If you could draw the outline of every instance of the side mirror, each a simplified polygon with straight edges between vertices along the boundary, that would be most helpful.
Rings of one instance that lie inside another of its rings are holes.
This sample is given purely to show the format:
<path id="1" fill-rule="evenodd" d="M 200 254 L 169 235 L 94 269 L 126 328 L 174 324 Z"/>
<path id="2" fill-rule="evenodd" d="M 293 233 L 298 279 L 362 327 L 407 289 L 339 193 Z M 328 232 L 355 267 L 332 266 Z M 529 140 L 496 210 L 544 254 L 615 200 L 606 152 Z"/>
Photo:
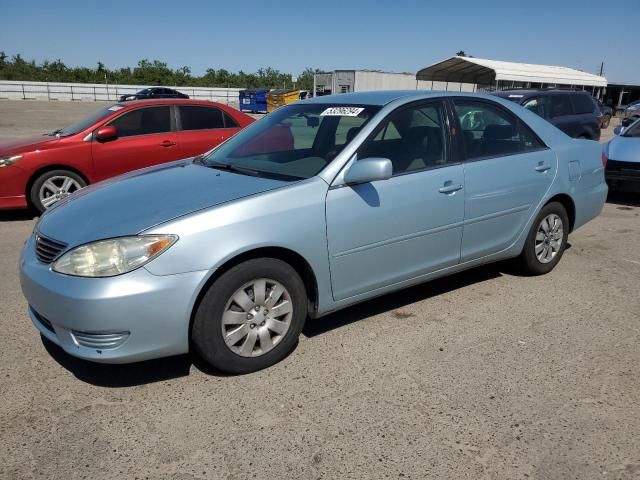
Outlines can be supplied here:
<path id="1" fill-rule="evenodd" d="M 116 127 L 112 125 L 107 125 L 109 126 L 104 126 L 100 128 L 96 131 L 96 139 L 103 142 L 117 138 L 117 131 Z"/>
<path id="2" fill-rule="evenodd" d="M 358 184 L 381 180 L 386 180 L 392 177 L 393 171 L 391 160 L 384 158 L 366 158 L 353 163 L 345 173 L 344 178 L 345 183 L 350 184 Z"/>
<path id="3" fill-rule="evenodd" d="M 622 126 L 618 126 L 614 128 L 614 133 L 615 135 L 619 135 L 623 132 L 623 128 Z"/>

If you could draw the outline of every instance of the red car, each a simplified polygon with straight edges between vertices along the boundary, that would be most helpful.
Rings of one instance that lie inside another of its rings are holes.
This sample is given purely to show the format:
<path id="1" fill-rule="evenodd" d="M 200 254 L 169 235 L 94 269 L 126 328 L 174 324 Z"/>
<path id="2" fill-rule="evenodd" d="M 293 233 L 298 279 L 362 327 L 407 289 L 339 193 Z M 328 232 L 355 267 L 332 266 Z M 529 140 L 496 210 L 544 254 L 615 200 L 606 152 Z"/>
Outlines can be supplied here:
<path id="1" fill-rule="evenodd" d="M 74 124 L 41 137 L 0 144 L 0 209 L 33 207 L 41 212 L 74 191 L 88 185 L 129 171 L 200 154 L 217 145 L 254 121 L 252 117 L 224 105 L 212 102 L 177 99 L 141 100 L 112 105 Z"/>

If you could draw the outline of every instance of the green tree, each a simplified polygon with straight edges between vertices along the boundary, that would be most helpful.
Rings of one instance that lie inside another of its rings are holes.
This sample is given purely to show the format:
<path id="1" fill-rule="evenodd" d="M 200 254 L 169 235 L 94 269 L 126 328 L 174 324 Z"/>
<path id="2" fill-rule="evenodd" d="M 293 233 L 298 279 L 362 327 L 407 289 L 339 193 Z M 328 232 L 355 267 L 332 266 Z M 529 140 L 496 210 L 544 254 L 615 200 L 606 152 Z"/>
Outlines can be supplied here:
<path id="1" fill-rule="evenodd" d="M 141 59 L 134 68 L 124 67 L 117 69 L 110 69 L 99 60 L 94 68 L 84 67 L 67 67 L 60 58 L 54 61 L 46 60 L 39 64 L 32 60 L 27 62 L 19 53 L 9 58 L 5 51 L 0 51 L 0 79 L 11 80 L 62 82 L 102 83 L 106 81 L 110 84 L 191 86 L 213 87 L 284 88 L 293 87 L 292 75 L 270 67 L 259 68 L 256 72 L 241 71 L 234 73 L 222 68 L 207 68 L 204 74 L 200 76 L 193 75 L 191 68 L 187 65 L 172 70 L 166 63 L 159 60 Z M 313 83 L 313 74 L 320 71 L 308 67 L 297 77 L 296 88 L 311 90 Z"/>

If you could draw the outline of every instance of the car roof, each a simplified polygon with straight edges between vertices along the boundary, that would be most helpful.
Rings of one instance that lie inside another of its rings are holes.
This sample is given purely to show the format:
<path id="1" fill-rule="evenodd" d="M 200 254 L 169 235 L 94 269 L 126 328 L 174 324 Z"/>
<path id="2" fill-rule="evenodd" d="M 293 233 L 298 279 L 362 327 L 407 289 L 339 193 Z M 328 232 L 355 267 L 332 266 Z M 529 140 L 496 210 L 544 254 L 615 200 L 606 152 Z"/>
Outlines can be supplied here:
<path id="1" fill-rule="evenodd" d="M 116 103 L 121 106 L 127 108 L 134 106 L 151 105 L 157 104 L 166 105 L 170 104 L 185 105 L 214 105 L 218 107 L 226 105 L 220 103 L 207 100 L 184 99 L 176 98 L 158 98 L 156 99 L 140 99 L 117 102 Z"/>
<path id="2" fill-rule="evenodd" d="M 316 97 L 299 102 L 302 103 L 319 103 L 344 104 L 375 105 L 382 106 L 401 98 L 405 99 L 415 97 L 416 99 L 428 97 L 438 97 L 447 96 L 447 92 L 441 91 L 409 90 L 388 90 L 384 91 L 373 91 L 336 94 Z"/>
<path id="3" fill-rule="evenodd" d="M 384 106 L 394 101 L 401 100 L 401 103 L 406 103 L 416 100 L 431 99 L 430 98 L 456 97 L 477 98 L 492 100 L 499 100 L 509 101 L 508 95 L 517 95 L 525 98 L 530 95 L 542 92 L 561 92 L 564 90 L 535 90 L 514 90 L 483 93 L 469 92 L 426 90 L 394 90 L 380 91 L 358 92 L 320 96 L 296 102 L 296 104 L 305 103 L 342 105 L 361 105 Z M 569 91 L 573 93 L 590 93 L 579 91 Z"/>
<path id="4" fill-rule="evenodd" d="M 519 89 L 505 90 L 494 92 L 492 93 L 496 96 L 499 96 L 505 98 L 512 96 L 525 97 L 542 94 L 584 94 L 591 95 L 589 92 L 581 90 L 557 89 Z"/>

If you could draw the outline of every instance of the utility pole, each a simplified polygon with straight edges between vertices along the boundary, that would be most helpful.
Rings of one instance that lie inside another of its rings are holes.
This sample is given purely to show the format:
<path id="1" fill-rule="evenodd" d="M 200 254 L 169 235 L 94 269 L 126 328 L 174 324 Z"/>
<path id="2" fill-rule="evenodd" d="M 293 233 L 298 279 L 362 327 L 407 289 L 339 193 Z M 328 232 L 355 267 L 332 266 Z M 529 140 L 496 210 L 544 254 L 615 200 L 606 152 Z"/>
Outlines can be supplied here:
<path id="1" fill-rule="evenodd" d="M 599 74 L 599 76 L 603 77 L 604 67 L 604 59 L 601 63 Z M 600 89 L 598 90 L 598 94 L 597 96 L 598 100 L 601 100 L 601 94 L 605 94 L 603 93 L 606 92 L 606 85 L 604 91 Z"/>

